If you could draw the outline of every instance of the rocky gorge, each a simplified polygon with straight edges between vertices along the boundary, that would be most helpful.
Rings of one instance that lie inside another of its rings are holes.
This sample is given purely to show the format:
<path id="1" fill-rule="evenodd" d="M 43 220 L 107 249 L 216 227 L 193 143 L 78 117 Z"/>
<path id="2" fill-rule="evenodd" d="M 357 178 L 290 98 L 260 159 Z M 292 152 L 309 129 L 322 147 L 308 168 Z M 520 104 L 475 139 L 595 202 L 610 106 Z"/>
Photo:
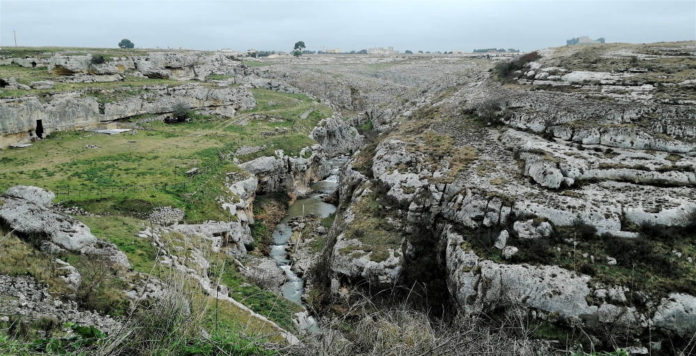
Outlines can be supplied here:
<path id="1" fill-rule="evenodd" d="M 166 300 L 173 287 L 168 270 L 182 274 L 200 300 L 215 300 L 215 331 L 221 302 L 225 303 L 227 326 L 233 330 L 245 323 L 255 325 L 242 333 L 270 335 L 271 342 L 301 346 L 331 335 L 331 318 L 350 318 L 352 307 L 367 295 L 377 309 L 404 302 L 444 322 L 457 323 L 455 316 L 487 315 L 492 325 L 510 318 L 524 319 L 534 340 L 522 354 L 624 349 L 633 354 L 689 354 L 696 334 L 696 161 L 694 150 L 696 43 L 682 42 L 639 45 L 610 44 L 546 49 L 509 59 L 454 55 L 342 56 L 320 55 L 249 62 L 223 53 L 154 52 L 116 56 L 103 64 L 92 63 L 92 55 L 6 56 L 1 63 L 21 78 L 0 77 L 0 131 L 6 144 L 23 142 L 40 119 L 49 138 L 32 143 L 71 155 L 94 143 L 84 167 L 62 157 L 51 157 L 55 171 L 39 166 L 17 167 L 1 177 L 0 227 L 15 240 L 6 246 L 36 257 L 26 278 L 17 269 L 0 268 L 0 273 L 13 287 L 0 291 L 11 303 L 0 312 L 15 321 L 17 315 L 79 321 L 115 335 L 129 320 L 120 318 L 142 300 Z M 107 308 L 83 292 L 90 255 L 107 267 L 114 281 L 99 287 L 124 308 Z M 64 132 L 108 124 L 134 131 L 104 138 Z M 33 147 L 3 151 L 3 165 L 28 165 Z M 161 122 L 179 103 L 194 111 L 186 123 L 168 125 Z M 132 195 L 119 181 L 130 175 L 156 184 Z M 98 191 L 63 195 L 67 179 L 76 179 Z M 129 165 L 134 159 L 169 168 L 165 177 Z M 22 78 L 44 79 L 44 70 L 55 84 L 52 90 Z M 37 273 L 38 265 L 61 266 L 54 274 Z M 206 314 L 203 329 L 211 330 L 212 314 Z M 347 332 L 341 341 L 360 349 Z M 58 314 L 56 302 L 71 306 Z M 73 205 L 80 213 L 63 213 Z"/>

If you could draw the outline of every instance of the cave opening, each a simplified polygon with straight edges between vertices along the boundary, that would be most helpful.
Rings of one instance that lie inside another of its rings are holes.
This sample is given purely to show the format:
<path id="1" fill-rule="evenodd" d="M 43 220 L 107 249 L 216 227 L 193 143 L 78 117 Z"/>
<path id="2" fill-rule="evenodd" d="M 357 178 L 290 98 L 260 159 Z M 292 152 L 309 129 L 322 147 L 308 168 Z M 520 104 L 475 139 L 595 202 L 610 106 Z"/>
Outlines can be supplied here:
<path id="1" fill-rule="evenodd" d="M 43 127 L 42 120 L 36 120 L 36 134 L 38 138 L 43 138 L 44 129 Z"/>

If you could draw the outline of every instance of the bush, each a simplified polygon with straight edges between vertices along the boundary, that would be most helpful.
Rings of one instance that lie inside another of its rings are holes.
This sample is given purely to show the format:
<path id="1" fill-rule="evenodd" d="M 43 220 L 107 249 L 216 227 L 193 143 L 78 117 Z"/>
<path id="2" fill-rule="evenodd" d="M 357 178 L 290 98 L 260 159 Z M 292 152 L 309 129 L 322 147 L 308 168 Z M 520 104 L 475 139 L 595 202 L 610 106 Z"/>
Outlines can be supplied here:
<path id="1" fill-rule="evenodd" d="M 105 63 L 106 60 L 104 56 L 100 54 L 96 54 L 98 55 L 93 55 L 91 59 L 91 64 L 101 64 Z"/>
<path id="2" fill-rule="evenodd" d="M 485 101 L 476 106 L 473 111 L 479 119 L 489 126 L 499 126 L 504 125 L 503 119 L 505 116 L 505 111 L 501 103 L 501 99 L 497 98 L 493 98 Z"/>
<path id="3" fill-rule="evenodd" d="M 503 62 L 497 64 L 494 68 L 494 72 L 499 80 L 508 80 L 512 79 L 512 75 L 515 71 L 520 70 L 527 64 L 542 57 L 535 51 L 523 55 L 518 57 L 511 61 Z"/>
<path id="4" fill-rule="evenodd" d="M 182 103 L 176 103 L 172 108 L 172 117 L 164 120 L 168 123 L 179 123 L 184 122 L 190 119 L 192 112 L 186 104 Z"/>

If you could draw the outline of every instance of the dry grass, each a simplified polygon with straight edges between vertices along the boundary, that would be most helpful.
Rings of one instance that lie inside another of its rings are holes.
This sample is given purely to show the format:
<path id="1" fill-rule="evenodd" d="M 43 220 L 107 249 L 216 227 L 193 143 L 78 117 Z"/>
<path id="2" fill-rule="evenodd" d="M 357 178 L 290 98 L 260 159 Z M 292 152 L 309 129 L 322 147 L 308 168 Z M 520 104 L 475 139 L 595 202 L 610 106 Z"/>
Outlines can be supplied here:
<path id="1" fill-rule="evenodd" d="M 324 325 L 325 332 L 315 339 L 307 340 L 305 345 L 287 351 L 292 355 L 415 355 L 530 355 L 545 351 L 542 344 L 531 339 L 532 331 L 523 316 L 510 317 L 495 327 L 480 316 L 458 317 L 446 322 L 432 319 L 424 312 L 416 311 L 404 304 L 383 309 L 375 305 L 367 297 L 362 300 L 354 304 L 341 316 L 326 319 Z"/>

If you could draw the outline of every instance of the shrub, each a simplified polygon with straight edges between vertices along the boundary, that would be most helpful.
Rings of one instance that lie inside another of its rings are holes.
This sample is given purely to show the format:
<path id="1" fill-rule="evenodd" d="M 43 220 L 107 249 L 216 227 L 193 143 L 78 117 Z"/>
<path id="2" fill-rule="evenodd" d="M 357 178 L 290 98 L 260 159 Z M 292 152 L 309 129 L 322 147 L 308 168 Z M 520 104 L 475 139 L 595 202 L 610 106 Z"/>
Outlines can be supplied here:
<path id="1" fill-rule="evenodd" d="M 104 56 L 100 54 L 95 54 L 97 55 L 93 55 L 91 59 L 91 64 L 101 64 L 105 63 L 106 60 Z"/>
<path id="2" fill-rule="evenodd" d="M 505 116 L 505 112 L 503 106 L 501 103 L 501 99 L 497 98 L 493 98 L 485 101 L 479 104 L 475 107 L 473 111 L 479 119 L 489 126 L 499 126 L 504 125 L 503 119 Z"/>
<path id="3" fill-rule="evenodd" d="M 520 70 L 527 64 L 541 58 L 537 51 L 535 51 L 520 56 L 511 61 L 503 62 L 497 64 L 494 68 L 494 72 L 499 80 L 508 80 L 512 79 L 512 75 L 515 71 Z"/>
<path id="4" fill-rule="evenodd" d="M 177 123 L 184 122 L 190 119 L 192 113 L 189 107 L 184 103 L 179 102 L 175 104 L 172 108 L 172 117 L 164 120 L 169 123 Z"/>

